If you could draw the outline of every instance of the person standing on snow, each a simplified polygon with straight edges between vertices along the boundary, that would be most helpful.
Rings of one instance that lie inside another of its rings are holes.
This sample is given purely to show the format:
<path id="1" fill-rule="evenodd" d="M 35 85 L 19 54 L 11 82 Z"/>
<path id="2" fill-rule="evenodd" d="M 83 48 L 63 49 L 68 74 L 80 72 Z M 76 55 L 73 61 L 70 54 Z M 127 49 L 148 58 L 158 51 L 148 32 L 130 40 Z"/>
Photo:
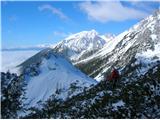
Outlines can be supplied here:
<path id="1" fill-rule="evenodd" d="M 113 67 L 111 74 L 108 79 L 110 81 L 111 81 L 113 86 L 111 87 L 115 88 L 119 78 L 120 78 L 119 71 L 115 68 Z"/>

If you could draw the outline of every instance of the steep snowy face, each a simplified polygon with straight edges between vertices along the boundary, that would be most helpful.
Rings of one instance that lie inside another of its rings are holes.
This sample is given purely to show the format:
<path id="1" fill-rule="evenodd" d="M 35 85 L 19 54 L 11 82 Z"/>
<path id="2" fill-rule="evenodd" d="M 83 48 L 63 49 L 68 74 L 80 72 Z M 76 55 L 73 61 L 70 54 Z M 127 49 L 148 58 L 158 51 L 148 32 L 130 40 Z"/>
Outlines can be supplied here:
<path id="1" fill-rule="evenodd" d="M 20 65 L 21 69 L 21 71 L 25 76 L 27 83 L 26 92 L 26 96 L 24 97 L 28 98 L 23 103 L 28 104 L 27 107 L 31 107 L 36 106 L 38 102 L 42 101 L 43 102 L 50 98 L 53 94 L 57 96 L 57 98 L 63 99 L 69 98 L 83 91 L 85 89 L 83 88 L 88 88 L 92 85 L 98 83 L 94 80 L 90 78 L 77 69 L 60 55 L 56 54 L 50 49 L 45 49 L 29 59 Z"/>
<path id="2" fill-rule="evenodd" d="M 99 36 L 97 32 L 94 30 L 90 30 L 92 31 L 83 31 L 81 32 L 70 36 L 58 44 L 54 49 L 56 51 L 61 53 L 71 60 L 74 61 L 80 59 L 80 57 L 85 55 L 88 54 L 86 53 L 91 54 L 91 52 L 95 51 L 103 47 L 103 46 L 106 42 L 103 38 Z"/>
<path id="3" fill-rule="evenodd" d="M 89 58 L 78 63 L 77 64 L 83 71 L 87 73 L 91 76 L 96 78 L 98 81 L 103 80 L 106 73 L 109 72 L 111 67 L 114 66 L 121 70 L 122 74 L 129 74 L 134 76 L 139 76 L 146 73 L 148 69 L 159 63 L 160 59 L 160 51 L 159 47 L 160 43 L 160 11 L 158 10 L 152 15 L 143 20 L 128 30 L 119 35 L 114 39 L 107 44 L 100 50 L 94 55 Z M 89 65 L 91 70 L 89 71 L 88 71 L 82 68 L 85 66 Z"/>
<path id="4" fill-rule="evenodd" d="M 137 24 L 127 31 L 118 36 L 115 40 L 118 43 L 114 43 L 113 47 L 113 51 L 108 53 L 109 52 L 104 50 L 101 55 L 109 55 L 108 59 L 107 66 L 104 67 L 103 72 L 107 71 L 107 70 L 109 67 L 110 66 L 108 65 L 117 66 L 117 68 L 126 68 L 122 71 L 125 73 L 125 71 L 129 71 L 130 69 L 133 69 L 133 71 L 131 70 L 130 73 L 132 72 L 133 77 L 134 75 L 139 76 L 143 74 L 144 75 L 149 69 L 150 68 L 157 64 L 159 64 L 160 60 L 160 48 L 159 50 L 160 42 L 160 21 L 159 14 L 160 16 L 160 11 L 158 11 L 154 13 L 154 14 L 143 20 L 139 23 Z M 96 78 L 98 79 L 102 74 L 100 73 Z M 121 39 L 122 35 L 124 37 Z"/>

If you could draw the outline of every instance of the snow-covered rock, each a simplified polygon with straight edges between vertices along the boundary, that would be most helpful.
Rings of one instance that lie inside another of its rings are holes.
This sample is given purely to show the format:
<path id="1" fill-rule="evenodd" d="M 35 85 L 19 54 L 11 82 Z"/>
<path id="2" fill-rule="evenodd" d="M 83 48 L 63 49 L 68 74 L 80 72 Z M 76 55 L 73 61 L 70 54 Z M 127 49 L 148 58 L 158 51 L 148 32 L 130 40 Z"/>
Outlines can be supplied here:
<path id="1" fill-rule="evenodd" d="M 117 110 L 117 107 L 122 106 L 124 106 L 125 103 L 121 100 L 117 102 L 112 104 L 113 108 L 113 110 Z"/>

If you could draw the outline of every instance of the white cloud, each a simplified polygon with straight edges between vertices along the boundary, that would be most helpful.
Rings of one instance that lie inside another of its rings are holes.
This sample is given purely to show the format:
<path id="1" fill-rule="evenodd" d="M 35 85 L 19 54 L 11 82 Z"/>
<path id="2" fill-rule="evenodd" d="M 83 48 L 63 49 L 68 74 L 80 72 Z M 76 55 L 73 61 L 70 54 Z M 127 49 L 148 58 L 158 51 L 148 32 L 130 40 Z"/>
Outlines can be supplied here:
<path id="1" fill-rule="evenodd" d="M 122 21 L 130 19 L 140 19 L 145 17 L 149 14 L 143 11 L 137 10 L 133 8 L 125 6 L 120 2 L 118 1 L 107 1 L 109 2 L 102 1 L 98 1 L 96 2 L 83 2 L 79 4 L 81 10 L 85 12 L 88 16 L 89 19 L 92 20 L 98 21 L 104 23 L 108 21 Z"/>
<path id="2" fill-rule="evenodd" d="M 52 14 L 56 15 L 62 19 L 65 20 L 69 19 L 68 18 L 62 11 L 48 4 L 44 4 L 46 5 L 39 6 L 38 9 L 41 11 L 47 10 L 52 12 Z"/>

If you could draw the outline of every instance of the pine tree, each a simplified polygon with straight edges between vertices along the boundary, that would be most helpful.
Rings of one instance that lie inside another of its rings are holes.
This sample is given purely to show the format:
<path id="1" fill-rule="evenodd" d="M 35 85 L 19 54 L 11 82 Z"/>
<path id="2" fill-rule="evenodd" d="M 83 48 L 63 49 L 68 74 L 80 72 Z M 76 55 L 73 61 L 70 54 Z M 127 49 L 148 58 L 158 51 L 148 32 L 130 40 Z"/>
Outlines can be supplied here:
<path id="1" fill-rule="evenodd" d="M 17 76 L 17 74 L 12 73 L 12 74 L 8 71 L 7 73 L 1 72 L 1 94 L 2 92 L 1 99 L 1 115 L 3 119 L 13 118 L 17 118 L 17 113 L 20 109 L 21 111 L 23 107 L 22 101 L 24 98 L 24 91 L 25 85 L 24 81 L 23 76 Z"/>

